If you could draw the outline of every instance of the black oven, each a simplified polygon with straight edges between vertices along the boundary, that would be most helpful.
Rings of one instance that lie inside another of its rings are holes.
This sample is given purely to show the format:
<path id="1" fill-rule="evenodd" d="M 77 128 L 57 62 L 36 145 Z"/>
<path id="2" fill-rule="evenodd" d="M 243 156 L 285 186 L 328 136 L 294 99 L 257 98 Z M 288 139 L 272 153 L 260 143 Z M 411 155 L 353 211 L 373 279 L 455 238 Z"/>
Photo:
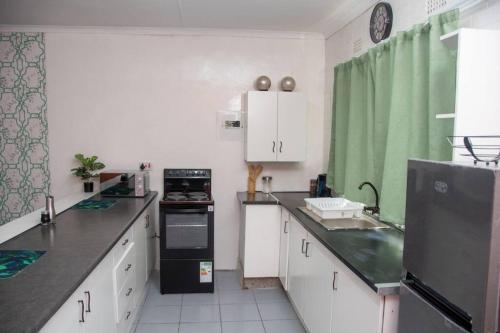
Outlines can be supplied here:
<path id="1" fill-rule="evenodd" d="M 213 258 L 214 218 L 214 205 L 160 205 L 160 231 L 161 235 L 160 240 L 160 257 L 164 259 L 189 259 L 193 258 L 204 259 L 208 259 Z"/>
<path id="2" fill-rule="evenodd" d="M 160 203 L 160 287 L 161 293 L 193 293 L 214 292 L 214 202 L 211 195 L 211 169 L 164 169 L 164 196 Z"/>

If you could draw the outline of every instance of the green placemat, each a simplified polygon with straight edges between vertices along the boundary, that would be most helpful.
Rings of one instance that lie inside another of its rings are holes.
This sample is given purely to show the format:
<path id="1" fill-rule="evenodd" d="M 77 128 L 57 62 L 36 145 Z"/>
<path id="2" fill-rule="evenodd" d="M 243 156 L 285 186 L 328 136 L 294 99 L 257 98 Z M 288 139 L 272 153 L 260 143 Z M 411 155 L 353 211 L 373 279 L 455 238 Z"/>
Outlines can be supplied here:
<path id="1" fill-rule="evenodd" d="M 106 209 L 112 207 L 116 202 L 116 200 L 99 200 L 87 199 L 77 203 L 74 207 L 74 208 L 79 209 Z"/>
<path id="2" fill-rule="evenodd" d="M 46 251 L 19 250 L 0 250 L 0 279 L 5 279 L 10 278 L 14 276 L 20 272 L 26 267 L 30 265 L 39 259 Z"/>

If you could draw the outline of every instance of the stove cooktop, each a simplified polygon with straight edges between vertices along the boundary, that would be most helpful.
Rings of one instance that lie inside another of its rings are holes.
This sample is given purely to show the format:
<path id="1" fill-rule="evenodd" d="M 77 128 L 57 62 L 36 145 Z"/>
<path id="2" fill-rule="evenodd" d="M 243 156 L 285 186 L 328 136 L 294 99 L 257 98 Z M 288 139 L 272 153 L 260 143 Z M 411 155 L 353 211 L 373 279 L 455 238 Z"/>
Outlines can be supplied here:
<path id="1" fill-rule="evenodd" d="M 169 192 L 164 196 L 163 201 L 183 202 L 183 201 L 190 202 L 197 201 L 195 202 L 210 201 L 210 195 L 204 192 Z"/>

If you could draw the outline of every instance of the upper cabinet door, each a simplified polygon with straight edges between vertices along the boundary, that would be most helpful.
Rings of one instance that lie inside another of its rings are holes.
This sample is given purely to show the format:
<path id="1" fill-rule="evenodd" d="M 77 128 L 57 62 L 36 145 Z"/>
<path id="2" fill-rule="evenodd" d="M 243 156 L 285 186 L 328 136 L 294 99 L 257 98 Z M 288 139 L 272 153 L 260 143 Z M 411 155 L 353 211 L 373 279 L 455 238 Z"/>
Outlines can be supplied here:
<path id="1" fill-rule="evenodd" d="M 306 113 L 307 109 L 306 100 L 302 93 L 288 92 L 278 92 L 278 135 L 277 160 L 290 162 L 305 161 L 306 157 L 307 125 L 307 120 Z"/>
<path id="2" fill-rule="evenodd" d="M 277 92 L 249 91 L 245 97 L 246 125 L 246 145 L 245 160 L 249 162 L 270 161 L 276 161 L 276 153 L 278 148 L 277 137 Z"/>

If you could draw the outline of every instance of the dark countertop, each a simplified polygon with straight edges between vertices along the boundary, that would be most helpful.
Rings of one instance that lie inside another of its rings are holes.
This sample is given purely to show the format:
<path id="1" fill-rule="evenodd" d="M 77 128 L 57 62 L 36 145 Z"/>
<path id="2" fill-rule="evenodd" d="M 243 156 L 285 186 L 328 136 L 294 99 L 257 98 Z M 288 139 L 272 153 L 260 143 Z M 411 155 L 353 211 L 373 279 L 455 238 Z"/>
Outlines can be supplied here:
<path id="1" fill-rule="evenodd" d="M 0 245 L 0 250 L 16 250 L 23 249 L 48 251 L 38 261 L 29 266 L 12 278 L 0 280 L 0 332 L 37 332 L 50 319 L 113 247 L 120 238 L 159 193 L 152 192 L 144 198 L 116 198 L 116 204 L 110 208 L 98 210 L 80 209 L 69 209 L 57 215 L 56 224 L 52 226 L 37 226 Z M 96 195 L 91 199 L 99 199 L 101 195 Z"/>
<path id="2" fill-rule="evenodd" d="M 272 195 L 266 194 L 262 192 L 257 192 L 254 194 L 250 194 L 247 192 L 237 192 L 237 196 L 238 200 L 241 204 L 262 205 L 274 205 L 279 204 L 276 198 L 275 199 Z"/>
<path id="3" fill-rule="evenodd" d="M 328 249 L 372 289 L 379 294 L 397 294 L 399 290 L 399 283 L 403 269 L 402 264 L 402 259 L 404 239 L 404 233 L 395 229 L 363 230 L 341 230 L 329 231 L 296 208 L 305 206 L 304 198 L 310 197 L 308 192 L 273 192 L 273 196 L 277 198 L 280 204 L 291 212 L 306 230 L 312 234 Z"/>

